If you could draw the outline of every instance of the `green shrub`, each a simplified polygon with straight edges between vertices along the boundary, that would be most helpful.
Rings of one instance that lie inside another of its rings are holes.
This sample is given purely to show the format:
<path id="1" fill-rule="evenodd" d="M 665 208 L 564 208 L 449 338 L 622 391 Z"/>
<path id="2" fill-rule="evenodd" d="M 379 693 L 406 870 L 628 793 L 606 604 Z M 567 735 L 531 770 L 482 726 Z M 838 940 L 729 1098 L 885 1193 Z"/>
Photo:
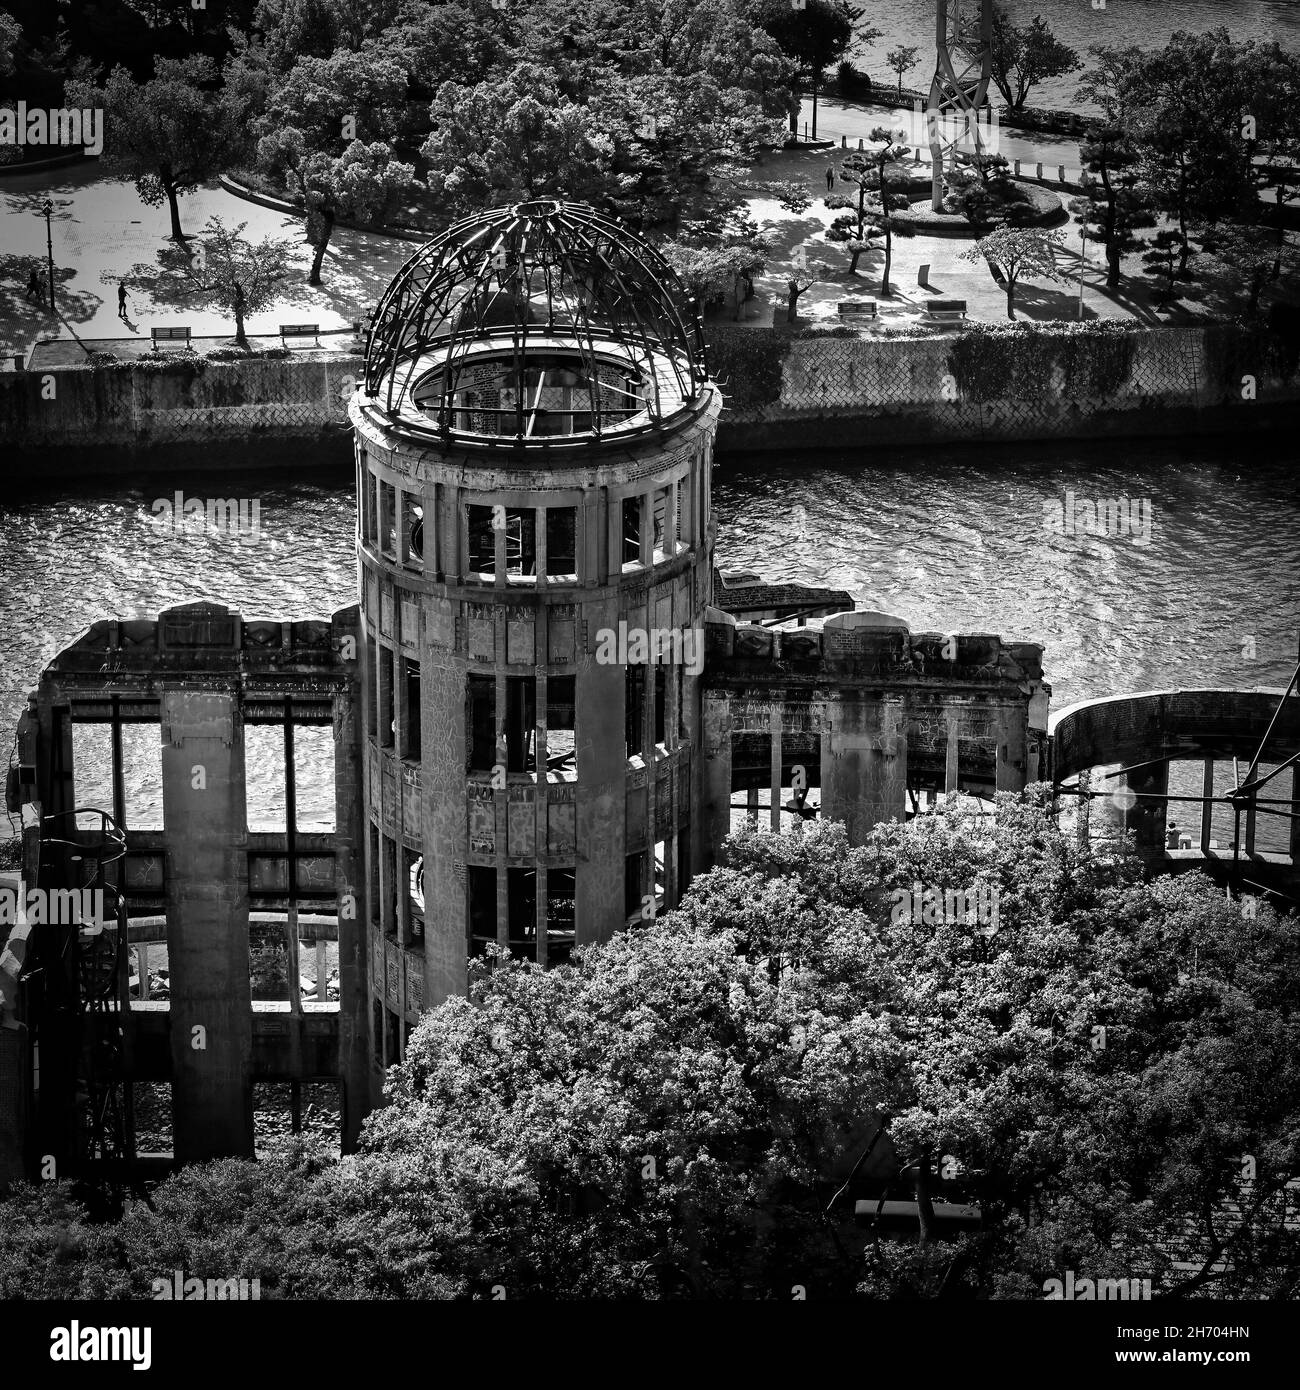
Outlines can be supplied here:
<path id="1" fill-rule="evenodd" d="M 736 408 L 774 404 L 780 399 L 784 361 L 789 352 L 790 336 L 766 330 L 730 329 L 711 325 L 706 328 L 706 344 L 710 373 L 721 385 L 731 407 Z"/>
<path id="2" fill-rule="evenodd" d="M 1125 326 L 1111 323 L 1047 326 L 1020 323 L 1003 325 L 976 325 L 953 340 L 948 363 L 964 398 L 980 404 L 1007 398 L 1041 398 L 1049 393 L 1056 366 L 1063 370 L 1065 394 L 1071 398 L 1107 397 L 1116 393 L 1128 379 L 1134 354 L 1134 336 Z"/>

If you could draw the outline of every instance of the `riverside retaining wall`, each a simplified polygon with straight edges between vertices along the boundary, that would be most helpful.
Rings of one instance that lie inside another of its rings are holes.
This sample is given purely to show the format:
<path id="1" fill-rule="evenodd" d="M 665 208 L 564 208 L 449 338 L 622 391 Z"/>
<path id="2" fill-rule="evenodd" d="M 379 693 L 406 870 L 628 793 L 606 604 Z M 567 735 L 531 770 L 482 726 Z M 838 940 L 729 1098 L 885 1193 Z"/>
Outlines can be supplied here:
<path id="1" fill-rule="evenodd" d="M 876 339 L 813 337 L 718 327 L 708 329 L 711 368 L 727 399 L 718 434 L 720 450 L 864 448 L 880 445 L 1241 431 L 1278 427 L 1296 419 L 1300 385 L 1252 336 L 1227 328 L 1170 328 L 1130 332 L 1119 377 L 1113 347 L 1061 330 L 1035 330 L 1032 350 L 1016 359 L 1023 366 L 995 379 L 995 392 L 960 370 L 958 336 Z M 136 467 L 167 467 L 180 447 L 207 462 L 247 464 L 249 445 L 277 441 L 317 442 L 319 448 L 284 458 L 287 467 L 320 459 L 345 464 L 351 449 L 344 402 L 362 373 L 362 358 L 342 355 L 220 362 L 187 360 L 65 367 L 0 374 L 0 448 L 39 457 L 42 476 L 100 471 L 120 467 L 125 454 Z M 1092 352 L 1110 362 L 1109 375 L 1088 365 Z"/>

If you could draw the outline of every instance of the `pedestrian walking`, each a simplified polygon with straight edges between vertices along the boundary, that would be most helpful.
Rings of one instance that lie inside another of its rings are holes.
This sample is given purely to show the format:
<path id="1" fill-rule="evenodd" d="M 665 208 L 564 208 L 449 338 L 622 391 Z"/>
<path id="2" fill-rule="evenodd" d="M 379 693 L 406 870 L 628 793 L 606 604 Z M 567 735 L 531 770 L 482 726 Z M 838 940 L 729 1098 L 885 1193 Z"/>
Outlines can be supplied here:
<path id="1" fill-rule="evenodd" d="M 42 287 L 41 276 L 37 269 L 33 268 L 29 274 L 29 279 L 25 297 L 29 301 L 40 302 L 42 295 Z"/>
<path id="2" fill-rule="evenodd" d="M 124 321 L 127 321 L 127 293 L 124 281 L 120 281 L 118 287 L 117 293 L 118 297 L 118 317 Z"/>
<path id="3" fill-rule="evenodd" d="M 835 179 L 834 168 L 833 164 L 828 164 L 826 172 L 826 182 L 828 191 L 833 190 Z"/>

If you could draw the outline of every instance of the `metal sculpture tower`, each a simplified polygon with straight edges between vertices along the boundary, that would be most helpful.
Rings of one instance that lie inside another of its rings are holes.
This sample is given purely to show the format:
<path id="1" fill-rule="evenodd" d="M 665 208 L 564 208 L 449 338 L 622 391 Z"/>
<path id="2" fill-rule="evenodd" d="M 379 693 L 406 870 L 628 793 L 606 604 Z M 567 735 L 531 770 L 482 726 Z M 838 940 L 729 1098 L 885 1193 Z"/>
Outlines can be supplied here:
<path id="1" fill-rule="evenodd" d="M 928 98 L 927 127 L 932 163 L 932 209 L 942 211 L 944 157 L 954 163 L 958 147 L 969 134 L 978 153 L 983 146 L 978 123 L 978 110 L 984 105 L 991 74 L 993 19 L 993 0 L 936 0 L 936 66 Z"/>

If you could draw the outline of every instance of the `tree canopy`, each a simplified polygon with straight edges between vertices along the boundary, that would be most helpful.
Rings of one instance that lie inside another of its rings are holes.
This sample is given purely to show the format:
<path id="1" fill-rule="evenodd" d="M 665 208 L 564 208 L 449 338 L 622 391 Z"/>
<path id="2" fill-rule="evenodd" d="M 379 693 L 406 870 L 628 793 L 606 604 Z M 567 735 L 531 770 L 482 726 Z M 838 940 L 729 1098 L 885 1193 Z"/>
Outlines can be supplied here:
<path id="1" fill-rule="evenodd" d="M 1162 1297 L 1289 1297 L 1296 1287 L 1300 1238 L 1282 1222 L 1287 1186 L 1300 1175 L 1300 925 L 1261 902 L 1247 911 L 1197 874 L 1148 881 L 1138 860 L 1061 832 L 1044 789 L 1001 795 L 991 821 L 960 801 L 906 824 L 882 825 L 856 850 L 833 823 L 786 835 L 746 830 L 726 846 L 720 866 L 695 881 L 679 909 L 581 952 L 576 965 L 548 971 L 499 957 L 477 973 L 471 993 L 425 1015 L 387 1081 L 388 1104 L 367 1121 L 361 1154 L 332 1164 L 311 1157 L 201 1165 L 171 1179 L 113 1228 L 89 1228 L 63 1187 L 13 1195 L 0 1228 L 0 1293 L 144 1294 L 158 1268 L 263 1278 L 263 1296 L 489 1297 L 498 1285 L 511 1297 L 789 1297 L 793 1282 L 821 1295 L 1041 1298 L 1052 1277 L 1148 1277 Z M 934 1195 L 979 1205 L 982 1229 L 945 1243 L 924 1232 L 880 1240 L 852 1224 L 853 1196 L 918 1193 L 924 1175 Z M 872 1159 L 847 1181 L 873 1138 Z"/>

